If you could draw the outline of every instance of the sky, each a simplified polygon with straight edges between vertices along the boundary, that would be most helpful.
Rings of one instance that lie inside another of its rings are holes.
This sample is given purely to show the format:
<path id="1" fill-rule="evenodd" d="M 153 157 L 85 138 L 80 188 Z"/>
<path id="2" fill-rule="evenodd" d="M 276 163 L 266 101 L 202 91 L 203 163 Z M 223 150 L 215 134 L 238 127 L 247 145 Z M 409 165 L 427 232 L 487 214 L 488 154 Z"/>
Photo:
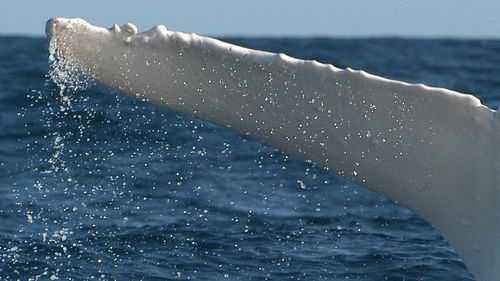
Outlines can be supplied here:
<path id="1" fill-rule="evenodd" d="M 51 17 L 81 17 L 95 25 L 108 27 L 116 23 L 121 24 L 132 21 L 142 31 L 147 30 L 158 24 L 163 24 L 170 30 L 189 32 L 212 36 L 265 36 L 286 37 L 290 36 L 305 37 L 323 36 L 340 37 L 362 37 L 385 36 L 420 37 L 500 38 L 500 0 L 304 0 L 184 0 L 180 1 L 156 0 L 124 0 L 120 1 L 102 0 L 3 0 L 0 13 L 0 35 L 20 35 L 43 36 L 45 23 Z"/>

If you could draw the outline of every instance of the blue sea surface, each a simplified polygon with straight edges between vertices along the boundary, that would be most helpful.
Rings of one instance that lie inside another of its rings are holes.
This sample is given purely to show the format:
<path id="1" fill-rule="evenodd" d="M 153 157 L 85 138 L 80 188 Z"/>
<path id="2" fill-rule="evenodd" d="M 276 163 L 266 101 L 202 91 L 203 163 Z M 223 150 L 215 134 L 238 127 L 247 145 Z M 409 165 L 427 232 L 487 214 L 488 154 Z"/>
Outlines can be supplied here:
<path id="1" fill-rule="evenodd" d="M 92 85 L 81 91 L 62 91 L 49 79 L 48 46 L 46 38 L 0 37 L 0 280 L 451 280 L 474 280 L 456 253 L 434 228 L 408 211 L 385 199 L 311 164 L 226 129 L 125 96 L 98 85 Z M 366 71 L 384 77 L 448 88 L 476 95 L 484 104 L 496 109 L 500 104 L 500 40 L 426 40 L 391 38 L 359 39 L 225 38 L 226 41 L 253 48 L 286 53 L 292 56 Z"/>

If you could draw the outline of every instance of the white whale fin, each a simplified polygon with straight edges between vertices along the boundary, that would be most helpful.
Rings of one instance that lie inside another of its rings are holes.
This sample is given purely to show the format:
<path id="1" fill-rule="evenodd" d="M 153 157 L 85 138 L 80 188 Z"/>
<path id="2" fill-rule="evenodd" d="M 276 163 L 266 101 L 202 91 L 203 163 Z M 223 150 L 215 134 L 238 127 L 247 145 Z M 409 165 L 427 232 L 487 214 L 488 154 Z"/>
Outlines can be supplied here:
<path id="1" fill-rule="evenodd" d="M 449 90 L 389 80 L 360 71 L 340 69 L 313 61 L 298 60 L 284 55 L 251 50 L 201 36 L 168 31 L 163 25 L 146 32 L 136 34 L 133 25 L 108 29 L 95 27 L 80 19 L 59 19 L 51 19 L 47 24 L 47 34 L 66 63 L 104 84 L 124 92 L 183 113 L 187 113 L 262 140 L 284 150 L 312 161 L 358 184 L 390 198 L 412 210 L 437 228 L 457 251 L 473 274 L 481 281 L 500 280 L 500 114 L 482 105 L 477 98 Z"/>

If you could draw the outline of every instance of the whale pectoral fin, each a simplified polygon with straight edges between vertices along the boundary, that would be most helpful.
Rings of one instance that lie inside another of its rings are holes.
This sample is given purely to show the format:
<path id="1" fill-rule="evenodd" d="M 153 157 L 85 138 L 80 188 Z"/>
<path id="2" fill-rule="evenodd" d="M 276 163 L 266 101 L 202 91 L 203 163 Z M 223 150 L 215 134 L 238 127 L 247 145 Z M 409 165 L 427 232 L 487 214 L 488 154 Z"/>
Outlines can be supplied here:
<path id="1" fill-rule="evenodd" d="M 449 90 L 409 84 L 382 78 L 359 71 L 340 69 L 313 61 L 298 60 L 282 54 L 275 54 L 247 49 L 209 38 L 170 31 L 163 27 L 137 34 L 133 28 L 106 29 L 92 26 L 82 20 L 55 19 L 48 23 L 48 34 L 52 41 L 57 41 L 60 54 L 74 67 L 102 83 L 131 95 L 146 99 L 156 104 L 199 117 L 262 140 L 284 150 L 312 161 L 343 177 L 392 199 L 412 210 L 439 229 L 461 256 L 468 267 L 480 281 L 497 281 L 500 274 L 500 138 L 499 113 L 484 106 L 474 97 Z"/>

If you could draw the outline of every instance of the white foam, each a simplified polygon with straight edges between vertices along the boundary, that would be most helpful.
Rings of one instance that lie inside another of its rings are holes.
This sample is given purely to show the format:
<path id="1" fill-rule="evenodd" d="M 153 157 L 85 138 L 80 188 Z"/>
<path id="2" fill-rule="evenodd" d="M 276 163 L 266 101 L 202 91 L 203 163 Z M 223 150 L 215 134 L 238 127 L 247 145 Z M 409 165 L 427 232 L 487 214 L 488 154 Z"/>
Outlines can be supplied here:
<path id="1" fill-rule="evenodd" d="M 53 19 L 47 23 L 47 36 L 59 43 L 59 49 L 66 62 L 97 81 L 126 93 L 178 111 L 196 116 L 262 140 L 284 150 L 316 163 L 341 176 L 386 196 L 409 208 L 438 228 L 462 257 L 471 271 L 479 280 L 488 281 L 497 280 L 500 273 L 500 119 L 495 117 L 495 112 L 481 104 L 477 98 L 450 90 L 406 83 L 382 78 L 360 71 L 339 69 L 333 66 L 240 47 L 202 36 L 169 31 L 162 25 L 144 33 L 136 33 L 133 28 L 116 27 L 109 29 L 95 27 L 80 19 Z"/>

